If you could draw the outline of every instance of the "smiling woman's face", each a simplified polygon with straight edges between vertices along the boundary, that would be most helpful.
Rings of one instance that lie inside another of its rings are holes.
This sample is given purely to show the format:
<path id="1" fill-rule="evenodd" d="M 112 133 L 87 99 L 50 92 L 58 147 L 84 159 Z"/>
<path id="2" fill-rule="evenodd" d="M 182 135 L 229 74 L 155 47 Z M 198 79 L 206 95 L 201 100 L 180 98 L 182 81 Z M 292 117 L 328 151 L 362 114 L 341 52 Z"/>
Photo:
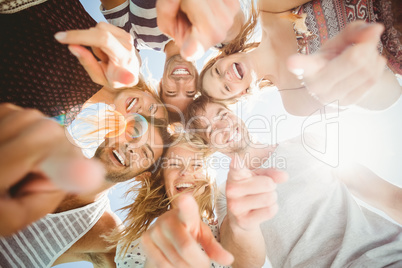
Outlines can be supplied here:
<path id="1" fill-rule="evenodd" d="M 156 118 L 165 118 L 165 109 L 163 105 L 151 94 L 137 89 L 128 89 L 119 93 L 115 98 L 114 103 L 118 112 L 125 116 L 131 113 L 137 113 L 148 117 L 152 116 Z"/>
<path id="2" fill-rule="evenodd" d="M 206 180 L 205 165 L 202 153 L 191 150 L 185 146 L 179 144 L 169 148 L 165 157 L 164 162 L 163 177 L 166 191 L 169 198 L 186 190 L 195 186 L 197 182 Z M 195 193 L 192 192 L 193 196 L 201 195 L 205 190 L 205 186 Z M 174 199 L 172 203 L 174 206 Z"/>
<path id="3" fill-rule="evenodd" d="M 210 97 L 221 100 L 235 98 L 247 93 L 251 83 L 253 82 L 253 77 L 252 75 L 253 69 L 245 53 L 236 53 L 231 55 L 218 59 L 211 68 L 206 71 L 202 79 L 202 85 L 203 89 Z"/>

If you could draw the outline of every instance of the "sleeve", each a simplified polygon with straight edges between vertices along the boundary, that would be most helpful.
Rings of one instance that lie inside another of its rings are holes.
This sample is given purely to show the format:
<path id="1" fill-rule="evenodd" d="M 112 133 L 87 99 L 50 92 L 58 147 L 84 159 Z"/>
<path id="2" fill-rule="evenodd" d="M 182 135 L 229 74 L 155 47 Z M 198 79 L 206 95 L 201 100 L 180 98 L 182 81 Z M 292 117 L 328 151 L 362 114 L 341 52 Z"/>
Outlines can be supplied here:
<path id="1" fill-rule="evenodd" d="M 121 243 L 119 243 L 116 250 L 116 254 L 115 259 L 116 267 L 123 268 L 133 267 L 137 268 L 141 268 L 145 267 L 146 257 L 140 244 L 139 245 L 140 240 L 138 239 L 130 244 L 129 248 L 126 254 L 122 256 L 124 249 Z"/>
<path id="2" fill-rule="evenodd" d="M 227 209 L 226 194 L 225 195 L 226 189 L 226 183 L 222 183 L 219 187 L 218 191 L 217 204 L 216 206 L 217 210 L 217 215 L 219 224 L 219 228 L 220 226 L 227 213 Z"/>
<path id="3" fill-rule="evenodd" d="M 120 5 L 109 10 L 105 10 L 103 6 L 101 4 L 100 6 L 100 10 L 103 15 L 107 21 L 111 24 L 124 29 L 125 31 L 130 33 L 132 25 L 129 20 L 130 16 L 130 4 L 129 0 L 127 0 L 127 1 Z"/>

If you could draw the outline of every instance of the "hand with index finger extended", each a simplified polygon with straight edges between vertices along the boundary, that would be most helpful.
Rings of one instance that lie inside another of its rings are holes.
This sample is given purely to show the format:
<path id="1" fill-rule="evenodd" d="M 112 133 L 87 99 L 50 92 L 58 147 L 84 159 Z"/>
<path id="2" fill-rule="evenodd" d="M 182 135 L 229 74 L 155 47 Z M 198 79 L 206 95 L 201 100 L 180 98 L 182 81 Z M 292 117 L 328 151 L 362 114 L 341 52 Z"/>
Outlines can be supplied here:
<path id="1" fill-rule="evenodd" d="M 104 170 L 101 164 L 93 160 L 85 159 L 80 150 L 68 141 L 62 127 L 36 110 L 26 109 L 9 104 L 0 104 L 0 130 L 3 134 L 0 140 L 0 154 L 8 156 L 0 159 L 0 237 L 14 233 L 49 213 L 53 212 L 62 200 L 67 192 L 78 193 L 88 192 L 98 188 L 103 181 L 104 175 Z"/>
<path id="2" fill-rule="evenodd" d="M 209 227 L 201 221 L 197 204 L 192 196 L 188 194 L 180 195 L 176 200 L 177 208 L 174 208 L 159 217 L 154 224 L 141 238 L 141 242 L 147 255 L 147 261 L 157 267 L 210 267 L 210 258 L 224 265 L 230 265 L 233 261 L 233 256 L 225 250 L 222 247 L 215 239 Z M 202 251 L 199 245 L 200 243 L 205 252 Z"/>
<path id="3" fill-rule="evenodd" d="M 361 21 L 357 21 L 351 23 L 337 35 L 325 43 L 318 52 L 310 55 L 294 55 L 289 58 L 287 62 L 288 69 L 299 77 L 302 77 L 308 91 L 312 95 L 324 105 L 336 101 L 342 106 L 346 106 L 358 103 L 373 87 L 380 79 L 383 73 L 386 62 L 385 58 L 378 53 L 377 46 L 380 40 L 380 36 L 384 28 L 382 24 L 371 24 Z"/>
<path id="4" fill-rule="evenodd" d="M 287 173 L 273 169 L 262 169 L 254 171 L 250 171 L 247 167 L 237 168 L 238 167 L 237 163 L 231 163 L 226 184 L 226 196 L 229 222 L 232 228 L 240 228 L 244 230 L 249 230 L 258 227 L 263 221 L 271 219 L 278 211 L 276 187 L 276 184 L 286 181 L 287 177 Z"/>
<path id="5" fill-rule="evenodd" d="M 182 57 L 190 61 L 196 60 L 203 56 L 204 52 L 209 48 L 223 41 L 232 25 L 233 25 L 234 19 L 240 8 L 239 0 L 172 0 L 158 0 L 156 6 L 158 27 L 165 33 L 175 39 L 176 44 L 181 48 L 181 53 Z"/>
<path id="6" fill-rule="evenodd" d="M 138 82 L 140 65 L 141 65 L 140 58 L 137 51 L 133 45 L 133 39 L 131 35 L 123 30 L 113 25 L 104 22 L 100 22 L 94 27 L 84 30 L 73 30 L 56 33 L 55 37 L 60 43 L 69 44 L 69 49 L 78 59 L 90 76 L 92 80 L 96 83 L 114 88 L 129 87 L 135 86 Z M 94 53 L 100 60 L 99 62 L 92 53 L 82 46 L 91 46 Z"/>

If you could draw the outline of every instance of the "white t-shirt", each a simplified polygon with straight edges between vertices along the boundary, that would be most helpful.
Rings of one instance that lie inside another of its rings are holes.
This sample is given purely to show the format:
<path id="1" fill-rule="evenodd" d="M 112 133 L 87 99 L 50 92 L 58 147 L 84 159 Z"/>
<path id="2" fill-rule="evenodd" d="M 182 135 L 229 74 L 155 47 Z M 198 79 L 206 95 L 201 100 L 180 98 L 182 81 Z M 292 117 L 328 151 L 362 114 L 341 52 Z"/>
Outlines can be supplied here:
<path id="1" fill-rule="evenodd" d="M 266 162 L 286 164 L 282 169 L 288 172 L 290 180 L 277 186 L 279 211 L 274 218 L 261 224 L 261 228 L 266 246 L 266 255 L 274 267 L 402 267 L 402 228 L 371 211 L 358 205 L 344 184 L 339 181 L 332 173 L 332 168 L 309 154 L 300 142 L 300 137 L 278 145 L 275 152 L 276 162 L 271 159 Z M 226 215 L 226 204 L 225 189 L 224 185 L 220 189 L 220 193 L 217 204 L 218 219 L 221 223 Z"/>

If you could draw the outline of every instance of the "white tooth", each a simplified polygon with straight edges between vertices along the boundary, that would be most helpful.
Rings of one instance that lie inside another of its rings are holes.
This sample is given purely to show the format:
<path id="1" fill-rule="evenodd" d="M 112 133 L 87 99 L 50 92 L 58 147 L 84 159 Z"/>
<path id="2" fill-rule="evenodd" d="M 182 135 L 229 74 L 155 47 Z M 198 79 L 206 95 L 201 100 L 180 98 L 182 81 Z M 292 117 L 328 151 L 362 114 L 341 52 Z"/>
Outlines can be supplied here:
<path id="1" fill-rule="evenodd" d="M 234 71 L 234 72 L 238 79 L 241 79 L 241 77 L 237 70 L 236 65 L 234 62 L 232 66 Z"/>
<path id="2" fill-rule="evenodd" d="M 238 131 L 237 128 L 234 133 L 231 135 L 229 140 L 227 141 L 229 142 L 233 141 L 236 142 L 240 141 L 241 137 L 241 135 Z"/>
<path id="3" fill-rule="evenodd" d="M 175 75 L 179 75 L 183 74 L 186 75 L 191 74 L 185 69 L 178 69 L 174 71 L 173 74 Z"/>
<path id="4" fill-rule="evenodd" d="M 131 110 L 135 105 L 137 102 L 137 98 L 134 98 L 131 102 L 127 109 L 127 110 Z"/>
<path id="5" fill-rule="evenodd" d="M 125 162 L 121 155 L 115 150 L 113 150 L 114 155 L 117 157 L 122 165 L 125 166 Z"/>
<path id="6" fill-rule="evenodd" d="M 181 183 L 175 186 L 178 188 L 188 188 L 193 186 L 193 184 L 189 183 Z"/>
<path id="7" fill-rule="evenodd" d="M 236 142 L 240 141 L 241 139 L 241 134 L 237 132 L 236 132 L 233 138 L 233 141 Z"/>

